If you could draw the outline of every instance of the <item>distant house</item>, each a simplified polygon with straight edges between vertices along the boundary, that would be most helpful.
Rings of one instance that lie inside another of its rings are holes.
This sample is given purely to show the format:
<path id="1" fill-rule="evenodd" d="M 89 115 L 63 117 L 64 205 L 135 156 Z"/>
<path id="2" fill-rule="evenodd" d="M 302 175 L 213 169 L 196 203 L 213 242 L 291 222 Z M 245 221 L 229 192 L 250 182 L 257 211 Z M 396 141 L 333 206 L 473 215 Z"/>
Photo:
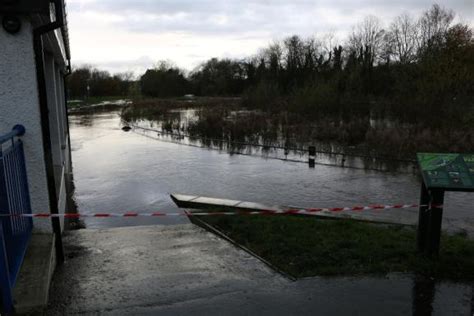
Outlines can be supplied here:
<path id="1" fill-rule="evenodd" d="M 65 90 L 65 77 L 70 71 L 70 54 L 64 0 L 14 0 L 0 2 L 0 139 L 11 131 L 14 125 L 22 125 L 27 132 L 21 137 L 13 136 L 10 142 L 4 138 L 0 150 L 0 213 L 26 211 L 29 207 L 33 213 L 64 213 L 66 208 L 68 192 L 68 180 L 72 171 L 71 164 L 70 149 Z M 52 243 L 56 245 L 56 260 L 61 261 L 62 253 L 61 232 L 64 226 L 62 220 L 54 218 L 50 219 L 35 220 L 33 224 L 33 234 L 51 235 Z M 4 238 L 7 255 L 18 248 L 9 245 L 11 238 L 15 243 L 19 229 L 28 226 L 24 223 L 2 218 L 3 231 L 12 235 Z M 27 186 L 24 187 L 11 180 L 13 176 L 18 178 L 22 175 L 21 168 L 23 156 L 26 168 Z M 2 278 L 2 262 L 0 262 L 0 281 L 4 311 L 8 308 L 5 295 L 6 284 Z M 18 139 L 24 153 L 9 158 L 8 155 Z M 10 276 L 15 281 L 17 272 L 11 271 Z M 9 262 L 10 271 L 16 263 Z M 23 255 L 19 253 L 18 260 L 22 261 Z M 30 235 L 25 235 L 28 241 Z"/>

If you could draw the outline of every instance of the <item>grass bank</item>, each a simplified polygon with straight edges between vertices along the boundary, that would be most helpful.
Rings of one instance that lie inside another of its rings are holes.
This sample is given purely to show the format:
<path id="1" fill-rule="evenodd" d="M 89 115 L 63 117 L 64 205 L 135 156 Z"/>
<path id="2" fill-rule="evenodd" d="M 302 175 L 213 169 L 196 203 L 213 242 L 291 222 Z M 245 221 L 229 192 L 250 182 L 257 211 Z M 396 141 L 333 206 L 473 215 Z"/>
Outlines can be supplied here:
<path id="1" fill-rule="evenodd" d="M 216 228 L 238 243 L 254 252 L 280 269 L 296 277 L 379 274 L 384 275 L 391 272 L 415 273 L 435 278 L 468 281 L 474 281 L 474 241 L 461 234 L 442 236 L 440 256 L 437 260 L 419 257 L 416 253 L 416 230 L 411 227 L 379 225 L 346 220 L 329 220 L 291 216 L 234 216 L 204 216 L 199 219 Z"/>

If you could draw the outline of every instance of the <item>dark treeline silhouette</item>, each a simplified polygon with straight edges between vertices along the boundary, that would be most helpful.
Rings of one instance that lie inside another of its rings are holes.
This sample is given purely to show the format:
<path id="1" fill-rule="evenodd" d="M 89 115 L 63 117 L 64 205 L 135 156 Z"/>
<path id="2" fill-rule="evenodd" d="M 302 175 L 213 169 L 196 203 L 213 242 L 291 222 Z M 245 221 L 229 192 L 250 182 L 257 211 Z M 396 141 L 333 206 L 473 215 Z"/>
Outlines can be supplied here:
<path id="1" fill-rule="evenodd" d="M 86 65 L 73 70 L 70 76 L 67 77 L 67 90 L 69 98 L 76 98 L 85 99 L 89 97 L 120 96 L 125 96 L 133 94 L 134 82 L 132 73 L 123 73 L 112 75 L 109 72 L 96 69 L 91 66 Z"/>
<path id="2" fill-rule="evenodd" d="M 142 77 L 141 76 L 140 83 L 141 91 L 143 95 L 154 97 L 166 97 L 181 96 L 189 92 L 190 84 L 183 71 L 174 66 L 168 62 L 162 61 L 153 69 L 148 69 Z"/>
<path id="3" fill-rule="evenodd" d="M 212 58 L 193 71 L 189 78 L 194 94 L 202 96 L 219 96 L 240 95 L 252 84 L 249 78 L 247 68 L 248 62 L 235 60 L 225 59 L 220 60 L 216 58 Z"/>

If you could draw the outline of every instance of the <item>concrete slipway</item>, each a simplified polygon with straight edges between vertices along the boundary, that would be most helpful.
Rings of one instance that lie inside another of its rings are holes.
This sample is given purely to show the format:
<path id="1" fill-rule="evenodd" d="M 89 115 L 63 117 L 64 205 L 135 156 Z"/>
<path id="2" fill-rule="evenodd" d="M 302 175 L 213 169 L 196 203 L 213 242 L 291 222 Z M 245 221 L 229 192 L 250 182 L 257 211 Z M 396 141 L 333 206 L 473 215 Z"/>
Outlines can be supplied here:
<path id="1" fill-rule="evenodd" d="M 410 276 L 397 275 L 375 278 L 314 278 L 291 281 L 273 271 L 257 259 L 208 232 L 190 224 L 169 226 L 156 226 L 94 230 L 88 229 L 68 232 L 65 238 L 67 261 L 57 272 L 53 281 L 47 315 L 381 315 L 406 315 L 412 313 L 414 281 Z M 435 315 L 470 315 L 471 288 L 465 285 L 445 283 L 437 285 L 433 307 Z"/>

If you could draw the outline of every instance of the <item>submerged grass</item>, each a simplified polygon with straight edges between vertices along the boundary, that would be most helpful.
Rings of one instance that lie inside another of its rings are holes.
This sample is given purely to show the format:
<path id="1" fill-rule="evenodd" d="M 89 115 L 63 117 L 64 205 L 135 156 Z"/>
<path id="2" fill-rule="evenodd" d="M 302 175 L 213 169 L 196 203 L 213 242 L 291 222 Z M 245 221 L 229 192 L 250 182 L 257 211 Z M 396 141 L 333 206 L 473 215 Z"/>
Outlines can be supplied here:
<path id="1" fill-rule="evenodd" d="M 414 228 L 395 225 L 370 224 L 348 220 L 332 220 L 290 216 L 242 216 L 236 217 L 216 216 L 199 218 L 227 235 L 238 243 L 246 247 L 284 271 L 297 277 L 374 274 L 386 274 L 392 272 L 416 273 L 434 278 L 468 281 L 474 281 L 474 241 L 461 234 L 455 235 L 442 235 L 440 255 L 437 259 L 425 258 L 416 254 L 416 232 Z"/>
<path id="2" fill-rule="evenodd" d="M 229 139 L 234 141 L 257 142 L 273 145 L 293 147 L 302 147 L 312 144 L 320 143 L 330 147 L 341 148 L 334 151 L 343 151 L 348 154 L 355 154 L 373 156 L 385 156 L 398 159 L 414 159 L 416 152 L 467 152 L 474 147 L 474 128 L 445 129 L 435 128 L 421 124 L 403 124 L 395 120 L 375 120 L 372 124 L 368 116 L 352 116 L 344 118 L 325 117 L 313 118 L 301 114 L 275 109 L 244 111 L 243 115 L 229 115 L 244 109 L 245 102 L 238 98 L 210 97 L 192 98 L 148 99 L 135 99 L 131 105 L 124 109 L 121 115 L 124 120 L 130 122 L 145 120 L 164 122 L 170 127 L 175 126 L 195 137 Z M 191 122 L 186 126 L 180 126 L 181 122 L 171 122 L 167 115 L 171 110 L 192 108 L 197 110 L 198 120 Z M 173 132 L 173 127 L 168 131 Z"/>
<path id="3" fill-rule="evenodd" d="M 208 108 L 223 107 L 228 109 L 231 108 L 237 108 L 240 104 L 240 98 L 228 97 L 195 97 L 191 98 L 169 98 L 165 99 L 161 98 L 137 98 L 132 100 L 132 104 L 123 111 L 121 115 L 125 121 L 131 122 L 144 119 L 153 121 L 154 120 L 161 120 L 163 115 L 171 110 L 191 108 Z"/>
<path id="4" fill-rule="evenodd" d="M 85 99 L 77 100 L 69 100 L 67 104 L 68 108 L 73 109 L 71 108 L 76 108 L 101 103 L 107 101 L 115 101 L 120 100 L 127 99 L 126 97 L 122 96 L 103 96 L 101 97 L 90 97 Z"/>

